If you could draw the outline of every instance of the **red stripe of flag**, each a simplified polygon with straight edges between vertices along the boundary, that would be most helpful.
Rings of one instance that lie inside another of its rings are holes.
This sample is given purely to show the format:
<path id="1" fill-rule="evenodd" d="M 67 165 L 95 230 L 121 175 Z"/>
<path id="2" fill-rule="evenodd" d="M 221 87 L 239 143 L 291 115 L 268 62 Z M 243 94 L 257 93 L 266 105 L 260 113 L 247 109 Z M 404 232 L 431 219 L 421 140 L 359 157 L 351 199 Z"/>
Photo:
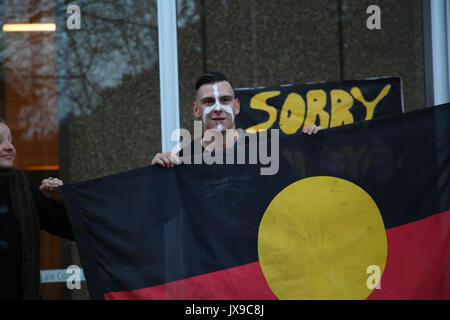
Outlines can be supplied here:
<path id="1" fill-rule="evenodd" d="M 385 269 L 380 281 L 381 289 L 375 289 L 367 299 L 400 300 L 413 300 L 450 299 L 450 210 L 442 213 L 433 215 L 424 219 L 393 228 L 387 230 L 388 248 L 388 255 Z"/>
<path id="2" fill-rule="evenodd" d="M 105 294 L 105 299 L 110 300 L 116 299 L 135 300 L 196 300 L 264 300 L 277 299 L 270 289 L 263 275 L 259 262 L 248 264 L 219 271 L 205 274 L 181 280 L 159 285 L 141 289 L 117 292 L 113 292 Z"/>

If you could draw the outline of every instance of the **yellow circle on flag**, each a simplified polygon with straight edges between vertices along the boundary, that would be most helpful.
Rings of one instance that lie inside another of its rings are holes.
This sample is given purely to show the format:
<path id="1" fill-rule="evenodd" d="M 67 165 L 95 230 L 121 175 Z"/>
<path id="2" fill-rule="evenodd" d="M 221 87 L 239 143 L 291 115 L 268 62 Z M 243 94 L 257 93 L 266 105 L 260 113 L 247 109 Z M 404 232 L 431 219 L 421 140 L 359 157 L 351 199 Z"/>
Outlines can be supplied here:
<path id="1" fill-rule="evenodd" d="M 384 224 L 380 213 L 374 201 L 365 191 L 355 184 L 339 178 L 320 176 L 300 180 L 283 189 L 272 201 L 266 210 L 261 222 L 258 235 L 258 249 L 259 261 L 264 275 L 272 291 L 280 299 L 295 300 L 306 299 L 310 300 L 319 299 L 366 299 L 375 287 L 370 284 L 374 277 L 369 270 L 380 270 L 375 285 L 383 273 L 387 257 L 387 239 Z"/>

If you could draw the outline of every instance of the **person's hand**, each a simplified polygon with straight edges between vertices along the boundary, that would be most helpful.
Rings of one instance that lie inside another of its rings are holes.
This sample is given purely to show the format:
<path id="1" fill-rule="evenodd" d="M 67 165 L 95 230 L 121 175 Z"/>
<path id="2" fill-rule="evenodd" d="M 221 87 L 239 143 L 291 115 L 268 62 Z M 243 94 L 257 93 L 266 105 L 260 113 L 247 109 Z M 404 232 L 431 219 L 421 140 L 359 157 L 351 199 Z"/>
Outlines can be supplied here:
<path id="1" fill-rule="evenodd" d="M 151 163 L 151 165 L 157 164 L 163 167 L 174 167 L 175 165 L 180 163 L 180 158 L 179 160 L 178 156 L 171 152 L 168 152 L 164 153 L 157 153 L 153 159 Z"/>
<path id="2" fill-rule="evenodd" d="M 320 130 L 324 129 L 320 126 L 313 125 L 309 126 L 303 129 L 303 133 L 310 135 L 313 134 L 317 134 Z"/>
<path id="3" fill-rule="evenodd" d="M 46 179 L 43 179 L 39 188 L 44 195 L 48 198 L 52 199 L 58 202 L 63 203 L 63 199 L 60 190 L 57 188 L 64 185 L 63 181 L 57 178 L 54 178 L 50 177 Z"/>

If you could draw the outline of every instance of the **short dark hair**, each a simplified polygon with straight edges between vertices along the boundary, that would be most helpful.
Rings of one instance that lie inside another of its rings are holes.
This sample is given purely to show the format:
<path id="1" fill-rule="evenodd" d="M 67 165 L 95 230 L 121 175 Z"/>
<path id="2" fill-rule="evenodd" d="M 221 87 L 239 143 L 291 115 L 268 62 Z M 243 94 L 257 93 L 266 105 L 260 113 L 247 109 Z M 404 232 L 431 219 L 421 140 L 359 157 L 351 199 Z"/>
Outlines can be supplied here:
<path id="1" fill-rule="evenodd" d="M 210 72 L 202 75 L 197 81 L 195 87 L 195 91 L 197 92 L 199 88 L 203 85 L 208 84 L 212 84 L 218 82 L 225 81 L 229 82 L 234 91 L 233 86 L 231 82 L 223 73 L 217 72 Z"/>

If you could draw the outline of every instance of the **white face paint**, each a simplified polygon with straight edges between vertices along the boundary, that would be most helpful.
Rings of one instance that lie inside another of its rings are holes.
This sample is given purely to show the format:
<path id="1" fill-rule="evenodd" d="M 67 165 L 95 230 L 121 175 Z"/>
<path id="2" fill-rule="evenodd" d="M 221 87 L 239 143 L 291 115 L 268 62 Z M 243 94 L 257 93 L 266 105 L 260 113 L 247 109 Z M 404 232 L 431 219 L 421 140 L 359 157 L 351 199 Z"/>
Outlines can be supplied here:
<path id="1" fill-rule="evenodd" d="M 214 110 L 219 110 L 217 111 L 223 110 L 228 113 L 231 114 L 232 118 L 232 122 L 234 123 L 234 114 L 232 109 L 231 106 L 226 105 L 222 105 L 220 104 L 218 87 L 216 83 L 213 86 L 215 99 L 215 103 L 213 106 L 207 107 L 204 109 L 203 116 L 203 121 L 206 126 L 206 116 L 211 112 Z M 220 122 L 218 125 L 218 131 L 222 131 L 223 127 L 223 126 Z"/>

